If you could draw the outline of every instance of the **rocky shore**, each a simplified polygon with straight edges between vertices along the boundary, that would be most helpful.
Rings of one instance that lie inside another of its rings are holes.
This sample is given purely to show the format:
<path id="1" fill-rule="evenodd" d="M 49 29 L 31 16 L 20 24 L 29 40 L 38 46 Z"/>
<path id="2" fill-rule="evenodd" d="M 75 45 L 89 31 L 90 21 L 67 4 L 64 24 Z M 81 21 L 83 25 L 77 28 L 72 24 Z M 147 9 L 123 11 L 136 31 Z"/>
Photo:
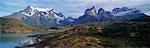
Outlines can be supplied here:
<path id="1" fill-rule="evenodd" d="M 54 48 L 61 48 L 59 47 L 64 48 L 81 48 L 92 47 L 101 48 L 102 46 L 102 44 L 103 40 L 97 35 L 95 34 L 100 33 L 102 33 L 100 28 L 93 27 L 83 26 L 85 25 L 82 26 L 78 26 L 69 30 L 67 30 L 63 32 L 55 33 L 51 34 L 47 34 L 33 35 L 27 37 L 33 37 L 37 38 L 36 41 L 37 39 L 37 43 L 25 46 L 21 46 L 24 47 L 34 47 L 34 48 L 38 47 L 42 47 L 45 48 L 43 47 Z M 93 31 L 90 29 L 95 28 L 95 30 L 92 30 L 95 32 L 91 32 Z M 93 35 L 94 34 L 96 35 Z"/>

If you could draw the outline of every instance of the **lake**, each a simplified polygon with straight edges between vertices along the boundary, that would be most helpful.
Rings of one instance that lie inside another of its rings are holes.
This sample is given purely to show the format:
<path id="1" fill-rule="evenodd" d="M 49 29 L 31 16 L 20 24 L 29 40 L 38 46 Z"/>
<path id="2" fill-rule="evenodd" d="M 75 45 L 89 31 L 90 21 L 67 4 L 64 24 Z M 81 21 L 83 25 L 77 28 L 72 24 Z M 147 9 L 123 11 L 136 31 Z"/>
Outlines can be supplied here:
<path id="1" fill-rule="evenodd" d="M 16 34 L 10 33 L 12 34 L 1 34 L 0 37 L 0 48 L 13 48 L 18 45 L 19 45 L 22 40 L 23 42 L 23 40 L 28 38 L 27 35 L 29 34 Z"/>
<path id="2" fill-rule="evenodd" d="M 4 34 L 0 34 L 0 48 L 13 48 L 19 45 L 22 45 L 22 42 L 25 40 L 30 39 L 34 39 L 32 38 L 26 37 L 29 35 L 42 34 L 52 33 L 57 32 L 63 32 L 65 30 L 53 30 L 53 32 L 38 32 L 28 33 L 24 34 L 26 33 L 22 34 L 18 34 L 12 33 Z"/>
<path id="3" fill-rule="evenodd" d="M 13 33 L 7 34 L 0 34 L 0 48 L 14 48 L 16 46 L 21 45 L 24 40 L 30 39 L 32 38 L 27 37 L 28 35 L 41 34 L 45 34 L 45 32 L 40 33 L 42 32 L 38 33 L 34 33 L 22 34 L 17 34 Z"/>

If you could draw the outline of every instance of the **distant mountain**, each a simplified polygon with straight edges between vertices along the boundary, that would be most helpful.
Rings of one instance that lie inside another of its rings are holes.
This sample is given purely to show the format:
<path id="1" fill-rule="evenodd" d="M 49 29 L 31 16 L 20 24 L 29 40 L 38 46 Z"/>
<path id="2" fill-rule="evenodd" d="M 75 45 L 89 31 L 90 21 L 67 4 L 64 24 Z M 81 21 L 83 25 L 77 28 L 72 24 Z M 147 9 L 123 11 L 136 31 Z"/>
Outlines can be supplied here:
<path id="1" fill-rule="evenodd" d="M 115 19 L 120 20 L 129 20 L 137 18 L 142 16 L 146 16 L 144 13 L 139 10 L 135 8 L 131 8 L 123 7 L 121 8 L 114 8 L 111 13 L 114 17 L 115 15 Z"/>
<path id="2" fill-rule="evenodd" d="M 59 25 L 68 25 L 73 24 L 73 22 L 77 19 L 71 18 L 73 17 L 70 17 L 66 18 L 64 20 L 60 20 L 59 23 Z"/>
<path id="3" fill-rule="evenodd" d="M 101 7 L 98 11 L 98 12 L 97 16 L 96 16 L 99 21 L 105 21 L 114 19 L 114 16 L 110 13 L 112 12 L 106 11 L 102 8 Z"/>
<path id="4" fill-rule="evenodd" d="M 80 24 L 90 22 L 99 22 L 111 20 L 120 20 L 118 21 L 123 20 L 128 20 L 135 19 L 142 16 L 147 16 L 139 10 L 135 8 L 121 7 L 123 8 L 115 8 L 110 12 L 111 11 L 106 11 L 102 8 L 99 9 L 97 14 L 96 10 L 94 6 L 92 8 L 88 9 L 87 8 L 84 14 L 85 15 L 80 16 L 77 20 L 76 18 L 73 22 L 62 21 L 64 22 L 62 24 L 66 22 L 66 23 L 71 24 Z"/>
<path id="5" fill-rule="evenodd" d="M 30 6 L 27 7 L 27 8 L 21 11 L 13 13 L 13 14 L 6 16 L 4 17 L 8 18 L 12 18 L 21 20 L 24 24 L 27 24 L 37 26 L 53 26 L 64 25 L 77 24 L 81 24 L 89 22 L 101 22 L 111 20 L 128 20 L 135 19 L 142 16 L 147 16 L 139 10 L 135 8 L 121 7 L 123 8 L 115 8 L 110 12 L 111 11 L 106 11 L 102 8 L 99 9 L 98 12 L 96 10 L 94 6 L 92 8 L 88 9 L 86 9 L 84 15 L 83 15 L 76 19 L 71 17 L 65 18 L 63 14 L 61 13 L 56 12 L 53 8 L 37 8 Z"/>
<path id="6" fill-rule="evenodd" d="M 27 8 L 19 12 L 17 12 L 8 16 L 4 16 L 7 18 L 13 18 L 22 20 L 25 24 L 35 25 L 40 26 L 56 26 L 59 20 L 63 20 L 64 18 L 63 14 L 61 13 L 57 13 L 54 9 L 50 8 L 37 8 L 30 6 L 27 7 Z"/>
<path id="7" fill-rule="evenodd" d="M 96 18 L 97 15 L 95 7 L 93 6 L 92 8 L 88 9 L 86 9 L 85 13 L 83 13 L 85 14 L 76 19 L 74 19 L 70 17 L 61 21 L 60 22 L 61 25 L 66 25 L 73 24 L 77 24 L 91 22 L 95 22 L 99 20 Z M 70 21 L 67 20 L 74 20 L 70 22 Z"/>
<path id="8" fill-rule="evenodd" d="M 98 21 L 98 19 L 96 17 L 97 15 L 95 7 L 94 6 L 91 8 L 86 10 L 83 16 L 80 16 L 77 20 L 73 21 L 76 23 L 80 23 L 93 22 Z"/>

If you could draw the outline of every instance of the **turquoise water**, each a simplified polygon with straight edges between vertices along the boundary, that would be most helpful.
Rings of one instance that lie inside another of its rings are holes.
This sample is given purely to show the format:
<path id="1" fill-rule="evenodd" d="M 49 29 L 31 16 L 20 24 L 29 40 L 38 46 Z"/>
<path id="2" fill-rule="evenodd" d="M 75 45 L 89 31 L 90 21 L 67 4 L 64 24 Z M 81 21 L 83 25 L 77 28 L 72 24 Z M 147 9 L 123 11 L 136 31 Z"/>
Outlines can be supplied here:
<path id="1" fill-rule="evenodd" d="M 13 47 L 21 45 L 21 42 L 27 39 L 29 39 L 29 37 L 27 37 L 28 35 L 39 34 L 45 34 L 43 33 L 37 33 L 23 34 L 16 34 L 12 33 L 10 34 L 0 34 L 0 48 L 15 48 Z"/>
<path id="2" fill-rule="evenodd" d="M 13 48 L 19 44 L 16 42 L 0 42 L 0 48 Z"/>
<path id="3" fill-rule="evenodd" d="M 13 48 L 18 45 L 19 45 L 21 41 L 28 38 L 28 37 L 26 36 L 30 34 L 0 34 L 0 48 Z"/>
<path id="4" fill-rule="evenodd" d="M 27 37 L 28 35 L 35 35 L 35 34 L 46 34 L 46 33 L 50 33 L 50 32 L 35 32 L 35 33 L 28 33 L 28 34 L 15 34 L 15 33 L 9 33 L 9 34 L 0 34 L 0 48 L 13 48 L 17 46 L 20 46 L 22 43 L 21 42 L 28 39 L 31 39 L 29 37 Z M 63 32 L 64 30 L 52 30 L 56 32 Z M 32 38 L 32 39 L 34 39 Z M 51 33 L 52 33 L 52 32 Z M 53 32 L 54 33 L 54 32 Z"/>

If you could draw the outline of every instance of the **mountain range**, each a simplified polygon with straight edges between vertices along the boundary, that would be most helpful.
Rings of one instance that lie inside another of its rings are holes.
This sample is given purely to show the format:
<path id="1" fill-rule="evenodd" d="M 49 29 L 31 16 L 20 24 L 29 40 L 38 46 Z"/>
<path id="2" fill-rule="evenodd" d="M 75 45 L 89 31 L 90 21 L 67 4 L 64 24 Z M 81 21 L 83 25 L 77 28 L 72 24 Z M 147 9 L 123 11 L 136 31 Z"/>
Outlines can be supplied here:
<path id="1" fill-rule="evenodd" d="M 64 17 L 62 13 L 58 13 L 52 8 L 37 8 L 30 6 L 27 7 L 27 8 L 23 10 L 12 14 L 4 17 L 9 18 L 13 18 L 18 19 L 22 21 L 26 24 L 40 26 L 53 26 L 57 25 L 57 21 L 65 19 L 64 18 Z"/>
<path id="2" fill-rule="evenodd" d="M 123 7 L 121 8 L 115 8 L 111 11 L 106 11 L 102 8 L 101 7 L 98 11 L 98 14 L 97 12 L 94 6 L 92 8 L 88 9 L 87 8 L 84 14 L 84 15 L 81 16 L 77 19 L 70 19 L 74 21 L 69 23 L 66 21 L 67 19 L 63 21 L 60 22 L 64 25 L 74 24 L 78 24 L 90 22 L 101 22 L 111 20 L 120 20 L 118 21 L 122 20 L 122 21 L 124 20 L 128 20 L 135 19 L 142 16 L 147 16 L 138 9 L 134 8 Z"/>
<path id="3" fill-rule="evenodd" d="M 88 9 L 86 9 L 84 15 L 83 15 L 78 18 L 74 18 L 70 17 L 66 18 L 62 13 L 57 12 L 52 8 L 38 8 L 30 6 L 28 6 L 28 7 L 21 11 L 13 13 L 13 14 L 6 16 L 3 17 L 8 18 L 12 18 L 21 20 L 24 24 L 26 24 L 36 26 L 51 26 L 66 25 L 77 24 L 81 24 L 89 22 L 101 22 L 111 20 L 128 20 L 135 19 L 142 16 L 147 16 L 138 9 L 134 8 L 123 7 L 121 8 L 115 8 L 111 11 L 106 11 L 102 8 L 100 8 L 97 12 L 94 6 L 92 8 Z"/>

